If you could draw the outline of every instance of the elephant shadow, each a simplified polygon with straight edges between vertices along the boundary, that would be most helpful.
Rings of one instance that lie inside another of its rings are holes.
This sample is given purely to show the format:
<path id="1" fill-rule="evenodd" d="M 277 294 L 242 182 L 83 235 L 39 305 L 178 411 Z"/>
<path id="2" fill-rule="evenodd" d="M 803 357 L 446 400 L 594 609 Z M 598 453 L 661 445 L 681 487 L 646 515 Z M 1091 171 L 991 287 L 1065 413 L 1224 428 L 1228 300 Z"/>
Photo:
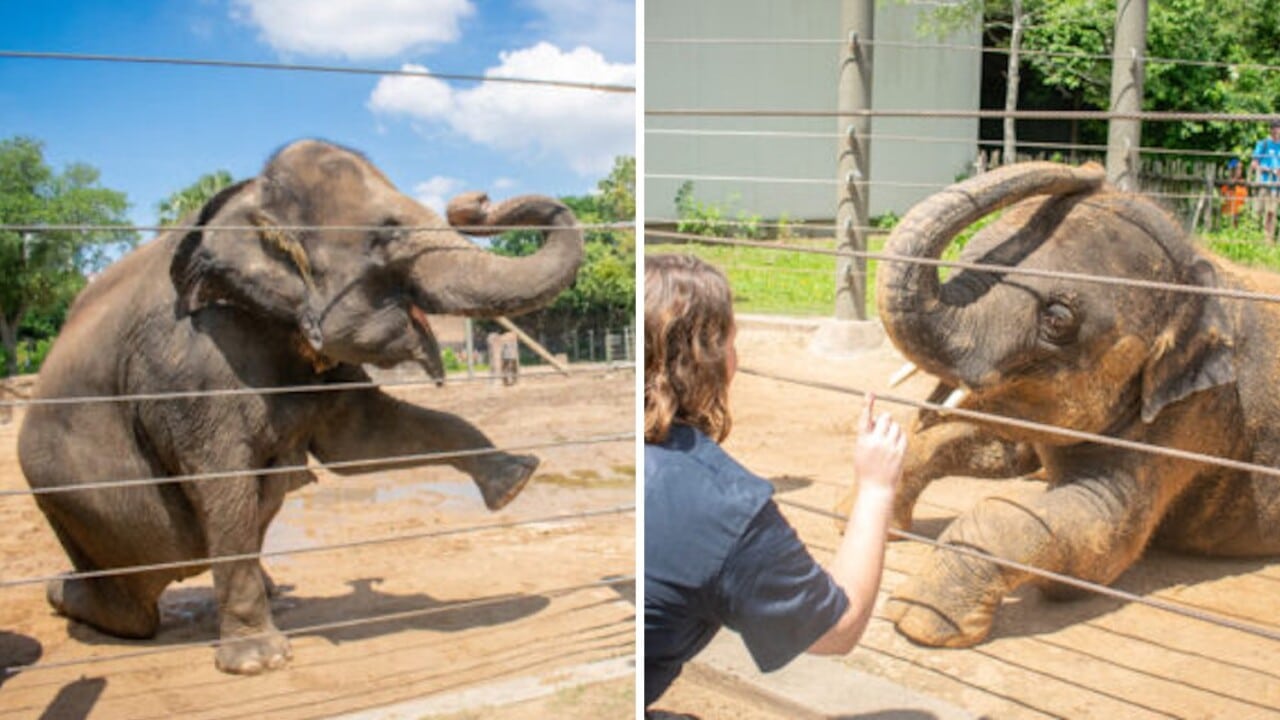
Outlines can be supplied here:
<path id="1" fill-rule="evenodd" d="M 73 720 L 87 717 L 96 704 L 107 684 L 107 679 L 99 677 L 82 677 L 62 686 L 39 717 L 43 719 Z M 8 668 L 33 665 L 43 656 L 43 646 L 37 639 L 18 633 L 0 630 L 0 687 L 17 675 L 7 672 Z"/>
<path id="2" fill-rule="evenodd" d="M 333 644 L 365 640 L 410 630 L 453 632 L 514 622 L 540 612 L 551 603 L 545 595 L 512 593 L 444 602 L 425 593 L 398 594 L 382 592 L 376 588 L 383 578 L 362 578 L 346 582 L 351 591 L 341 596 L 313 597 L 292 595 L 293 586 L 280 585 L 272 602 L 272 614 L 278 629 L 299 637 L 321 637 Z M 162 619 L 157 637 L 137 643 L 150 645 L 181 644 L 217 636 L 217 604 L 213 587 L 171 588 L 160 599 Z M 72 623 L 71 633 L 76 639 L 89 644 L 135 644 L 130 641 L 103 634 L 79 623 Z"/>
<path id="3" fill-rule="evenodd" d="M 43 646 L 38 640 L 23 634 L 0 630 L 0 688 L 15 675 L 8 672 L 9 668 L 35 664 L 43 654 Z"/>

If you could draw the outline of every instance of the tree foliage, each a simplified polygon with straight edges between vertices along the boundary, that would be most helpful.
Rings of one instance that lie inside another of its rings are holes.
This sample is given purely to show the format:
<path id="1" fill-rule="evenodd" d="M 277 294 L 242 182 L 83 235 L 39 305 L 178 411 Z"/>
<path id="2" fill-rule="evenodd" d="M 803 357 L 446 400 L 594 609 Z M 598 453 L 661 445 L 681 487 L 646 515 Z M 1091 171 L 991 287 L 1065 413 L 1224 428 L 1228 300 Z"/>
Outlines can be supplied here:
<path id="1" fill-rule="evenodd" d="M 1149 3 L 1143 110 L 1248 113 L 1274 113 L 1280 111 L 1280 32 L 1280 0 L 1165 0 Z M 1027 75 L 1022 102 L 1025 107 L 1041 89 L 1057 94 L 1070 107 L 1107 110 L 1110 102 L 1111 65 L 1116 7 L 1115 0 L 1022 0 L 1029 17 L 1023 39 L 1022 65 Z M 1224 150 L 1245 154 L 1267 130 L 1260 124 L 1232 122 L 1146 122 L 1143 127 L 1143 145 L 1173 149 Z M 920 32 L 933 34 L 980 22 L 987 46 L 1007 46 L 1010 0 L 963 0 L 940 5 L 922 17 Z M 1106 121 L 1082 122 L 1081 142 L 1106 142 Z M 1188 62 L 1161 62 L 1172 59 Z"/>
<path id="2" fill-rule="evenodd" d="M 0 230 L 0 331 L 7 375 L 18 372 L 18 342 L 20 335 L 34 341 L 49 339 L 60 324 L 71 301 L 92 273 L 101 270 L 112 256 L 137 243 L 136 233 L 124 227 L 117 229 L 54 229 Z M 60 173 L 47 166 L 41 142 L 25 136 L 0 141 L 0 224 L 32 227 L 70 225 L 95 226 L 128 226 L 125 214 L 129 206 L 125 193 L 101 187 L 98 170 L 84 163 L 71 163 Z"/>
<path id="3" fill-rule="evenodd" d="M 158 219 L 160 225 L 175 225 L 189 214 L 199 210 L 206 202 L 214 197 L 221 190 L 233 184 L 234 180 L 228 170 L 221 169 L 203 175 L 190 185 L 173 193 L 157 205 Z"/>

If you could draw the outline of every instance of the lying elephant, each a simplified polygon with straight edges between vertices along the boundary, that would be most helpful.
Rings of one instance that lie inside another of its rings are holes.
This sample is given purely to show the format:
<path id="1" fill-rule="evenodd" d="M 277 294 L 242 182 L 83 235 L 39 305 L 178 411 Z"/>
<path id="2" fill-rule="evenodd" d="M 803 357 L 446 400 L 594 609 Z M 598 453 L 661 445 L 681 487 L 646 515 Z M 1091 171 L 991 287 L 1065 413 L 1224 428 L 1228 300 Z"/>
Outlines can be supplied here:
<path id="1" fill-rule="evenodd" d="M 582 235 L 570 210 L 553 199 L 530 195 L 491 206 L 479 192 L 458 197 L 448 208 L 453 225 L 550 225 L 543 248 L 528 258 L 503 258 L 479 249 L 432 212 L 398 191 L 376 167 L 353 151 L 318 141 L 299 141 L 276 153 L 259 176 L 223 190 L 187 221 L 197 229 L 165 232 L 110 267 L 79 295 L 39 377 L 36 398 L 131 395 L 171 391 L 318 386 L 370 380 L 360 364 L 384 366 L 415 360 L 439 381 L 444 367 L 426 313 L 487 317 L 520 313 L 545 305 L 574 280 L 583 255 Z M 28 412 L 19 437 L 20 464 L 32 488 L 56 488 L 103 481 L 244 470 L 234 478 L 40 494 L 38 502 L 78 572 L 258 552 L 286 493 L 311 479 L 308 472 L 259 475 L 266 468 L 306 465 L 308 453 L 324 463 L 493 447 L 481 432 L 461 418 L 401 402 L 374 388 L 366 389 L 34 405 Z M 222 638 L 215 661 L 227 673 L 253 673 L 280 666 L 291 656 L 287 639 L 273 626 L 268 599 L 269 582 L 256 559 L 211 564 Z M 205 566 L 51 582 L 47 598 L 58 612 L 114 635 L 139 639 L 156 633 L 159 618 L 157 600 L 166 585 L 209 569 Z M 490 510 L 501 508 L 521 490 L 539 464 L 535 457 L 495 452 L 441 460 L 472 476 Z M 348 464 L 335 472 L 359 472 L 363 468 Z"/>
<path id="2" fill-rule="evenodd" d="M 931 400 L 968 409 L 1273 467 L 1280 463 L 1280 304 L 1020 274 L 961 271 L 942 284 L 933 265 L 886 261 L 879 270 L 878 301 L 887 336 L 909 360 L 942 381 Z M 1018 429 L 992 422 L 975 423 L 923 412 L 910 443 L 896 525 L 909 525 L 913 503 L 927 483 L 945 475 L 1013 477 L 1040 469 L 1049 488 L 1029 503 L 987 498 L 951 523 L 940 539 L 1041 568 L 1101 583 L 1110 583 L 1136 561 L 1148 544 L 1204 554 L 1250 556 L 1280 553 L 1280 478 Z M 997 170 L 953 186 L 914 206 L 895 229 L 886 247 L 888 253 L 937 259 L 959 230 L 999 208 L 1013 206 L 969 242 L 961 258 L 973 262 L 1280 294 L 1280 277 L 1239 268 L 1201 252 L 1167 214 L 1148 200 L 1104 186 L 1101 167 L 1027 163 Z M 927 645 L 964 647 L 984 640 L 1003 597 L 1033 576 L 938 548 L 890 600 L 886 611 L 908 638 Z"/>

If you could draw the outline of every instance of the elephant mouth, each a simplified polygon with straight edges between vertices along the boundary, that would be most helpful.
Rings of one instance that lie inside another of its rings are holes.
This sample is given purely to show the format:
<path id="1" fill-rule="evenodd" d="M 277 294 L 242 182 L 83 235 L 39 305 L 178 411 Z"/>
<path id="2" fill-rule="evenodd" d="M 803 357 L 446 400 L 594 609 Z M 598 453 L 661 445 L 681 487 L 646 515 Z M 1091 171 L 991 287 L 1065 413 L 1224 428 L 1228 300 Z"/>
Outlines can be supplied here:
<path id="1" fill-rule="evenodd" d="M 413 323 L 418 329 L 420 333 L 424 352 L 420 362 L 430 377 L 434 379 L 437 385 L 442 385 L 445 378 L 445 371 L 438 342 L 431 328 L 426 312 L 417 304 L 409 303 L 409 314 Z"/>

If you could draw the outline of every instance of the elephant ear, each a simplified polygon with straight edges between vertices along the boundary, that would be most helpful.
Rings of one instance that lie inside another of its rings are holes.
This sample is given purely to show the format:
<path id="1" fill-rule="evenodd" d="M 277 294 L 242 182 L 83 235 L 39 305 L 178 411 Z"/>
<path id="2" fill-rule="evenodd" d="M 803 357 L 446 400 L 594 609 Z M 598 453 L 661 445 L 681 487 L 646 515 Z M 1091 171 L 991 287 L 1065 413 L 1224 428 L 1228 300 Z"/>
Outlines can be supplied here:
<path id="1" fill-rule="evenodd" d="M 313 308 L 315 288 L 308 256 L 300 240 L 284 228 L 263 206 L 260 180 L 248 180 L 226 188 L 205 204 L 194 227 L 180 240 L 170 267 L 170 276 L 177 293 L 176 313 L 185 316 L 211 304 L 231 304 L 272 319 L 296 325 L 313 349 L 318 351 L 323 343 L 317 315 Z"/>
<path id="2" fill-rule="evenodd" d="M 1142 373 L 1142 419 L 1150 424 L 1165 407 L 1198 392 L 1236 381 L 1234 358 L 1234 330 L 1220 297 L 1210 295 L 1196 296 L 1192 295 L 1179 298 L 1180 307 L 1175 319 L 1164 332 L 1159 335 Z M 1190 270 L 1195 284 L 1206 287 L 1218 287 L 1213 265 L 1202 259 L 1197 259 Z"/>

